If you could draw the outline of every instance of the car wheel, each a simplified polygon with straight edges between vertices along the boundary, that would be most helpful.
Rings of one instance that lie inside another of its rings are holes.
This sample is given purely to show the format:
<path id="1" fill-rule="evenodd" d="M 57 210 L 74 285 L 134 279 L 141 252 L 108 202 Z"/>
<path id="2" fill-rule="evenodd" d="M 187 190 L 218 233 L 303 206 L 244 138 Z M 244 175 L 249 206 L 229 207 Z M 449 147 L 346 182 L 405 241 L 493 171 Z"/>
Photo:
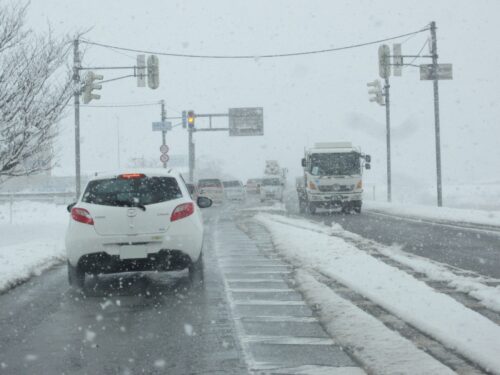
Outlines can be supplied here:
<path id="1" fill-rule="evenodd" d="M 309 213 L 313 215 L 316 213 L 316 206 L 314 204 L 310 203 L 309 202 L 308 209 Z"/>
<path id="2" fill-rule="evenodd" d="M 85 272 L 78 266 L 72 266 L 68 261 L 67 265 L 68 269 L 68 278 L 69 284 L 73 287 L 80 289 L 84 289 L 85 279 Z"/>
<path id="3" fill-rule="evenodd" d="M 189 266 L 189 274 L 190 280 L 192 285 L 199 285 L 203 284 L 204 275 L 203 274 L 203 253 L 200 253 L 199 258 Z"/>

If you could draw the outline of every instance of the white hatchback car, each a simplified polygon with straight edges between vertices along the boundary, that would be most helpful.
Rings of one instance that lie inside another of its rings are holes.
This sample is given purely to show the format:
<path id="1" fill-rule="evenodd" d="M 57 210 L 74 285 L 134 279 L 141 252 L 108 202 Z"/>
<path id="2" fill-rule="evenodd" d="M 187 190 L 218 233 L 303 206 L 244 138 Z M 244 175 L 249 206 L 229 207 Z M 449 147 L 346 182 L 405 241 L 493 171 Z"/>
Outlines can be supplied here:
<path id="1" fill-rule="evenodd" d="M 212 202 L 209 198 L 199 197 L 194 203 L 181 176 L 174 172 L 163 170 L 134 170 L 133 173 L 109 174 L 98 175 L 89 181 L 80 199 L 75 203 L 68 206 L 71 215 L 66 235 L 66 244 L 69 284 L 83 288 L 86 273 L 94 274 L 149 270 L 178 270 L 188 267 L 191 276 L 202 276 L 202 261 L 203 223 L 199 208 L 211 207 Z"/>

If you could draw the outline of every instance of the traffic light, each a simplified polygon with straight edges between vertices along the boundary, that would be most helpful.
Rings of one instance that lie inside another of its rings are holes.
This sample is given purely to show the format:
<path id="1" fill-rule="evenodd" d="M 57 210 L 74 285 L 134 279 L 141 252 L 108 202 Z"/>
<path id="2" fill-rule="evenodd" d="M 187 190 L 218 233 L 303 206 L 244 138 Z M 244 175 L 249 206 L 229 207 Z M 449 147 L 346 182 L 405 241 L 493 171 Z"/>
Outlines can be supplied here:
<path id="1" fill-rule="evenodd" d="M 194 111 L 190 110 L 187 114 L 187 123 L 189 128 L 194 128 L 195 126 L 195 115 Z"/>
<path id="2" fill-rule="evenodd" d="M 150 55 L 147 60 L 147 75 L 148 87 L 152 89 L 157 89 L 159 86 L 159 62 L 158 57 L 154 55 Z"/>
<path id="3" fill-rule="evenodd" d="M 86 75 L 84 79 L 83 94 L 83 103 L 88 104 L 91 100 L 96 99 L 96 100 L 100 99 L 100 95 L 91 93 L 94 90 L 100 90 L 103 86 L 100 84 L 95 84 L 94 81 L 99 80 L 103 80 L 103 75 L 98 75 L 90 71 Z"/>
<path id="4" fill-rule="evenodd" d="M 368 93 L 373 96 L 369 98 L 370 102 L 376 102 L 380 105 L 384 106 L 385 105 L 385 101 L 383 92 L 380 81 L 379 80 L 375 80 L 375 81 L 367 83 L 367 85 L 369 88 Z"/>
<path id="5" fill-rule="evenodd" d="M 185 128 L 187 127 L 187 111 L 182 111 L 182 127 Z"/>

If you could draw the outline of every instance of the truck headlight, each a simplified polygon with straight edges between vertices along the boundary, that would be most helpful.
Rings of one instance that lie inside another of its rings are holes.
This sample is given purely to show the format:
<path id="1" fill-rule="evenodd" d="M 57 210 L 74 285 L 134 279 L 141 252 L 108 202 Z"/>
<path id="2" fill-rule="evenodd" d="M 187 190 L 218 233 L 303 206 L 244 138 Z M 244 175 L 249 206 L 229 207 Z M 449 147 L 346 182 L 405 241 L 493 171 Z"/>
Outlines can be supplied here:
<path id="1" fill-rule="evenodd" d="M 315 184 L 313 183 L 315 182 L 309 181 L 308 185 L 309 189 L 313 190 L 317 190 L 317 188 Z"/>
<path id="2" fill-rule="evenodd" d="M 362 181 L 361 179 L 356 185 L 356 189 L 362 189 L 363 186 Z"/>

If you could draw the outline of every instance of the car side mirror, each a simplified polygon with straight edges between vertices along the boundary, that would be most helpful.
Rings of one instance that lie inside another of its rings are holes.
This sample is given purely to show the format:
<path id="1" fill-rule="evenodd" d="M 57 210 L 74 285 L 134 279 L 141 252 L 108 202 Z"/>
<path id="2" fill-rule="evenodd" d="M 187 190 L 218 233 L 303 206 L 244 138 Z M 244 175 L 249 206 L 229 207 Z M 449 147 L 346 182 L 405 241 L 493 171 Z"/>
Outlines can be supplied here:
<path id="1" fill-rule="evenodd" d="M 365 155 L 365 160 L 368 164 L 369 163 L 371 162 L 371 156 L 369 155 Z"/>
<path id="2" fill-rule="evenodd" d="M 302 158 L 301 163 L 302 167 L 306 167 L 306 159 L 304 158 Z"/>
<path id="3" fill-rule="evenodd" d="M 202 196 L 201 196 L 197 198 L 197 203 L 198 207 L 203 208 L 207 208 L 211 206 L 212 206 L 213 202 L 210 198 Z"/>
<path id="4" fill-rule="evenodd" d="M 67 206 L 67 211 L 70 212 L 71 212 L 72 208 L 76 205 L 76 202 L 74 202 L 72 203 Z"/>
<path id="5" fill-rule="evenodd" d="M 371 167 L 370 163 L 365 163 L 365 169 L 370 170 L 371 168 Z"/>

